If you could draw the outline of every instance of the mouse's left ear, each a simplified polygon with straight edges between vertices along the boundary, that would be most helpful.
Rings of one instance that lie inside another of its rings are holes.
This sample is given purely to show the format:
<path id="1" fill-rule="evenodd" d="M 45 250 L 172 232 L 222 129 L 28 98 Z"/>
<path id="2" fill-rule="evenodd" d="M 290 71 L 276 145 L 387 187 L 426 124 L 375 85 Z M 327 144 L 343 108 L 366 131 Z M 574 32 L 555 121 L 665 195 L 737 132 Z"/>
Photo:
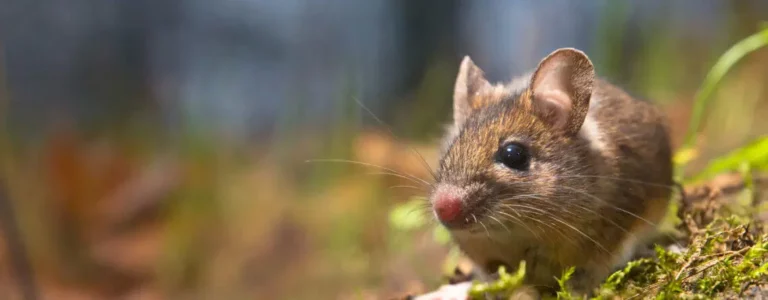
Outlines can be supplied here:
<path id="1" fill-rule="evenodd" d="M 556 130 L 562 130 L 567 134 L 573 135 L 577 134 L 586 117 L 592 92 L 595 75 L 593 65 L 587 56 L 581 51 L 571 48 L 562 48 L 555 51 L 542 60 L 532 76 L 529 88 L 530 93 L 528 98 L 530 106 L 536 114 Z"/>

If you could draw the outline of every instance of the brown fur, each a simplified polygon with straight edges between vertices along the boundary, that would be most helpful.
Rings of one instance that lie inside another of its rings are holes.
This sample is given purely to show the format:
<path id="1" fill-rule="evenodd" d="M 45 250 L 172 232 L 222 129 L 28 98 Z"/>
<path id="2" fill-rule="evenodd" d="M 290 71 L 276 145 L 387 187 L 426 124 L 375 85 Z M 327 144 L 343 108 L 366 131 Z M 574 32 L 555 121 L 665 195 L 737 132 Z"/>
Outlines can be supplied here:
<path id="1" fill-rule="evenodd" d="M 608 82 L 595 78 L 591 63 L 583 53 L 573 49 L 561 49 L 546 58 L 533 73 L 506 85 L 493 85 L 487 82 L 478 68 L 467 58 L 463 60 L 454 98 L 455 106 L 455 127 L 447 137 L 437 176 L 437 184 L 461 187 L 467 196 L 463 200 L 464 224 L 450 228 L 454 240 L 468 257 L 486 274 L 495 272 L 498 265 L 517 266 L 520 260 L 528 261 L 528 283 L 540 287 L 554 287 L 554 279 L 568 266 L 578 267 L 572 285 L 578 291 L 587 292 L 622 262 L 622 243 L 629 238 L 641 243 L 663 216 L 672 184 L 671 154 L 664 115 L 649 103 L 636 100 Z M 529 170 L 524 172 L 507 169 L 494 159 L 499 147 L 510 140 L 528 145 L 532 157 Z M 597 123 L 602 141 L 597 149 L 582 133 L 585 116 Z M 537 98 L 552 90 L 552 85 L 564 92 L 566 103 L 558 103 L 556 98 L 547 102 Z M 541 81 L 550 87 L 539 87 Z"/>

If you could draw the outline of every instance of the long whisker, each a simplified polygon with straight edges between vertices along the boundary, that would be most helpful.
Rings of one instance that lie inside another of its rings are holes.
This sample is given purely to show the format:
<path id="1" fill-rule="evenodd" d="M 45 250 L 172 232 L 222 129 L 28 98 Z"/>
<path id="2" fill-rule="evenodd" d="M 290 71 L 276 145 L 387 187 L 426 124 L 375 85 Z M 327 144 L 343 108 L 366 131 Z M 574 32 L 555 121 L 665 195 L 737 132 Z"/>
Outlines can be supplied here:
<path id="1" fill-rule="evenodd" d="M 550 224 L 537 219 L 530 216 L 524 215 L 520 216 L 530 220 L 548 227 L 555 231 L 565 238 L 571 243 L 578 248 L 581 248 L 575 241 L 563 232 L 556 227 Z M 532 207 L 524 205 L 517 205 L 514 207 L 522 208 L 521 212 L 522 211 L 527 213 L 531 213 L 539 215 L 546 215 L 548 212 Z M 503 207 L 509 208 L 513 211 L 520 215 L 515 208 L 511 205 L 503 205 Z M 496 212 L 504 215 L 514 218 L 513 216 L 508 214 L 504 212 Z M 542 239 L 537 237 L 538 239 L 543 241 Z M 534 210 L 527 210 L 532 209 Z"/>
<path id="2" fill-rule="evenodd" d="M 525 209 L 525 211 L 529 212 L 533 211 L 540 215 L 547 215 L 552 213 L 547 211 L 530 206 L 526 205 L 518 204 L 514 204 L 504 203 L 500 206 L 505 207 L 510 209 L 514 212 L 517 212 L 520 208 Z M 526 215 L 527 218 L 535 221 L 554 229 L 555 228 L 546 223 L 534 218 L 527 216 Z M 564 236 L 565 236 L 561 231 L 560 233 Z M 523 215 L 517 214 L 522 217 L 523 217 Z"/>
<path id="3" fill-rule="evenodd" d="M 584 237 L 591 241 L 597 246 L 607 253 L 612 255 L 611 252 L 600 243 L 593 238 L 582 231 L 578 229 L 569 223 L 551 214 L 547 214 L 547 212 L 533 207 L 525 207 L 528 209 L 532 209 L 543 213 L 541 215 L 551 220 L 559 223 L 575 231 Z"/>
<path id="4" fill-rule="evenodd" d="M 625 233 L 630 235 L 636 238 L 636 235 L 614 221 L 595 211 L 587 207 L 576 202 L 571 202 L 574 206 L 594 215 L 597 216 L 615 226 L 619 229 Z M 574 217 L 578 217 L 578 215 L 567 209 L 560 210 Z M 520 204 L 514 205 L 516 204 L 505 204 L 503 205 L 510 206 L 523 207 L 532 208 L 532 207 L 520 205 Z M 528 197 L 531 195 L 520 195 L 517 197 L 524 198 L 532 198 L 541 199 L 541 197 Z"/>
<path id="5" fill-rule="evenodd" d="M 633 236 L 635 235 L 622 226 L 617 223 L 609 218 L 605 217 L 604 215 L 597 212 L 587 207 L 576 202 L 572 202 L 573 206 L 574 206 L 594 215 L 599 217 L 615 226 L 624 232 Z M 563 209 L 559 210 L 574 217 L 579 217 L 575 213 L 567 209 Z M 522 195 L 520 197 L 525 198 L 529 195 Z M 507 205 L 513 205 L 511 204 L 504 204 Z M 536 199 L 541 199 L 540 197 Z"/>
<path id="6" fill-rule="evenodd" d="M 524 217 L 528 219 L 548 227 L 570 242 L 572 244 L 578 248 L 581 248 L 579 244 L 568 235 L 567 235 L 563 232 L 557 227 L 553 225 L 538 219 L 534 218 L 533 217 L 524 215 Z M 524 209 L 520 211 L 539 215 L 535 212 L 529 211 Z"/>
<path id="7" fill-rule="evenodd" d="M 389 189 L 411 189 L 423 192 L 424 191 L 423 188 L 417 187 L 418 186 L 406 185 L 393 185 L 395 186 L 390 186 Z"/>
<path id="8" fill-rule="evenodd" d="M 526 205 L 509 203 L 503 203 L 499 205 L 501 205 L 505 207 L 516 208 L 516 207 L 529 209 L 532 210 L 536 211 L 542 214 L 550 214 L 552 213 L 538 208 Z"/>
<path id="9" fill-rule="evenodd" d="M 515 221 L 525 228 L 527 230 L 538 240 L 542 240 L 540 236 L 528 226 L 525 223 L 525 222 L 520 219 L 519 218 L 505 212 L 501 211 L 498 211 L 494 213 L 496 213 L 509 217 L 510 219 Z"/>
<path id="10" fill-rule="evenodd" d="M 599 216 L 601 219 L 605 220 L 625 233 L 637 239 L 640 239 L 635 233 L 620 225 L 611 219 L 583 205 L 581 205 L 576 202 L 571 202 L 573 206 L 580 209 L 592 214 Z M 633 216 L 655 227 L 656 225 L 648 220 L 642 218 L 636 215 L 630 213 L 620 208 L 611 205 L 613 209 L 620 210 Z M 545 199 L 539 196 L 523 195 L 517 195 L 517 197 L 513 197 L 504 199 L 501 200 L 511 200 L 519 198 L 524 198 Z M 575 217 L 576 215 L 572 212 L 570 210 L 564 209 L 563 212 Z M 608 203 L 601 199 L 600 199 L 593 195 L 589 194 L 592 198 L 596 198 L 603 203 Z M 568 189 L 576 190 L 576 189 L 569 187 L 565 187 Z M 671 234 L 665 234 L 669 237 L 673 237 Z M 587 192 L 581 191 L 582 194 L 587 194 Z M 540 209 L 532 208 L 538 211 L 542 211 Z M 514 205 L 506 203 L 503 205 Z M 676 241 L 675 244 L 680 245 Z M 521 204 L 516 204 L 519 206 Z"/>
<path id="11" fill-rule="evenodd" d="M 560 223 L 570 228 L 591 241 L 597 246 L 610 255 L 614 255 L 611 252 L 600 243 L 582 231 L 570 224 L 560 219 L 553 216 L 546 216 L 556 222 Z"/>
<path id="12" fill-rule="evenodd" d="M 420 205 L 411 209 L 406 213 L 406 217 L 410 216 L 410 214 L 414 212 L 418 212 L 424 215 L 427 215 L 429 211 L 429 206 L 427 205 Z"/>
<path id="13" fill-rule="evenodd" d="M 513 200 L 517 198 L 524 198 L 545 199 L 545 197 L 544 197 L 539 194 L 518 194 L 512 193 L 508 194 L 502 194 L 496 197 L 501 201 Z M 508 198 L 503 198 L 505 197 L 510 197 Z"/>
<path id="14" fill-rule="evenodd" d="M 598 212 L 583 205 L 578 204 L 574 202 L 574 206 L 581 209 L 585 211 L 593 214 L 597 216 L 615 226 L 625 233 L 630 235 L 635 236 L 635 234 L 631 232 L 611 219 Z"/>
<path id="15" fill-rule="evenodd" d="M 605 204 L 606 204 L 614 209 L 621 211 L 638 219 L 646 223 L 655 228 L 659 228 L 657 224 L 648 220 L 647 219 L 630 212 L 626 210 L 611 204 L 610 203 L 595 196 L 587 192 L 574 188 L 566 186 L 559 186 L 562 188 L 568 189 L 592 198 Z M 674 242 L 675 238 L 670 234 L 666 234 L 667 237 L 671 237 Z M 680 246 L 680 243 L 675 242 L 676 245 Z"/>
<path id="16" fill-rule="evenodd" d="M 667 188 L 674 191 L 677 187 L 676 185 L 669 185 L 657 183 L 647 182 L 645 181 L 626 178 L 616 177 L 611 176 L 589 175 L 570 175 L 566 176 L 561 176 L 558 178 L 595 178 L 612 180 L 629 182 L 646 185 Z"/>
<path id="17" fill-rule="evenodd" d="M 612 220 L 602 215 L 587 207 L 574 202 L 574 206 L 593 214 L 598 216 L 607 221 L 613 225 L 617 227 L 626 233 L 630 233 L 629 231 Z M 500 199 L 498 200 L 502 201 L 506 201 L 513 200 L 521 198 L 528 198 L 544 200 L 545 199 L 543 196 L 536 194 L 524 194 L 520 195 L 515 195 L 512 197 Z M 576 217 L 577 215 L 569 210 L 565 209 L 561 212 L 569 214 Z M 514 204 L 503 203 L 503 205 L 509 206 Z M 527 207 L 530 208 L 535 209 L 541 212 L 541 210 L 533 207 Z"/>
<path id="18" fill-rule="evenodd" d="M 392 137 L 400 143 L 402 143 L 398 137 L 394 133 L 391 129 L 391 127 L 386 124 L 360 101 L 356 97 L 352 97 L 354 101 L 376 121 L 383 127 L 385 128 Z M 410 150 L 412 152 L 417 155 L 420 159 L 423 167 L 430 173 L 434 180 L 436 180 L 437 176 L 421 154 L 409 145 L 404 143 Z"/>
<path id="19" fill-rule="evenodd" d="M 304 162 L 311 163 L 345 163 L 370 167 L 378 168 L 385 171 L 390 172 L 419 181 L 427 186 L 432 187 L 431 183 L 425 180 L 409 174 L 404 174 L 395 170 L 377 165 L 363 162 L 344 159 L 312 159 Z"/>
<path id="20" fill-rule="evenodd" d="M 511 236 L 512 232 L 503 222 L 502 222 L 497 218 L 491 215 L 488 215 L 488 219 L 489 218 L 493 220 L 503 227 Z"/>
<path id="21" fill-rule="evenodd" d="M 396 173 L 388 172 L 384 171 L 380 171 L 378 172 L 370 172 L 365 174 L 368 175 L 388 175 L 407 180 L 410 182 L 424 186 L 424 183 L 413 179 L 414 178 L 409 177 Z"/>
<path id="22" fill-rule="evenodd" d="M 562 185 L 558 188 L 563 188 L 579 193 L 608 205 L 612 208 L 625 213 L 638 219 L 652 226 L 656 227 L 658 225 L 638 215 L 616 206 L 589 193 L 578 189 Z"/>
<path id="23" fill-rule="evenodd" d="M 479 224 L 483 227 L 486 233 L 489 240 L 494 241 L 490 234 L 490 233 L 486 225 L 481 220 L 477 223 Z"/>
<path id="24" fill-rule="evenodd" d="M 554 215 L 541 215 L 547 219 L 552 220 L 565 225 L 571 229 L 575 230 L 579 233 L 584 236 L 593 243 L 604 251 L 610 256 L 614 256 L 614 254 L 610 253 L 600 243 L 586 235 L 582 232 L 576 229 L 565 221 L 555 217 Z M 565 238 L 578 249 L 583 249 L 580 243 L 579 243 L 574 240 L 568 235 L 561 231 L 558 227 L 536 219 L 526 216 L 527 218 L 541 223 L 551 228 Z M 610 265 L 603 263 L 604 267 L 610 268 Z M 536 214 L 535 212 L 527 211 L 527 212 Z M 521 211 L 526 211 L 525 209 Z"/>

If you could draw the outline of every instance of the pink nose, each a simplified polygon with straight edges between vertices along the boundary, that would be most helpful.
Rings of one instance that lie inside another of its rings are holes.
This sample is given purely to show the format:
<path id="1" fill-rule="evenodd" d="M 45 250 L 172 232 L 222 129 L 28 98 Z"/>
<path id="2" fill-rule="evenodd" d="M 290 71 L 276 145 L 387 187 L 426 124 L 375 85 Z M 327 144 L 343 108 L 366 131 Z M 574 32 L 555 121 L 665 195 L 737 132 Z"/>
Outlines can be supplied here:
<path id="1" fill-rule="evenodd" d="M 460 215 L 461 215 L 462 207 L 461 199 L 457 195 L 453 195 L 449 193 L 440 193 L 435 196 L 433 204 L 433 208 L 439 220 L 443 222 L 451 222 L 455 219 Z"/>

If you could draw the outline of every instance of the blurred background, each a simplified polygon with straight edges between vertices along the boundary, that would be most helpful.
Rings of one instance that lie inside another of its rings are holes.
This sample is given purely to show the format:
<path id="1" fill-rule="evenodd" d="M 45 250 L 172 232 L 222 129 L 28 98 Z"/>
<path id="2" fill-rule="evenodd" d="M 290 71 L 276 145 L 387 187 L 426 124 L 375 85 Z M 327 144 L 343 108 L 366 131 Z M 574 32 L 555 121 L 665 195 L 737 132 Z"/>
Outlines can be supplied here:
<path id="1" fill-rule="evenodd" d="M 710 67 L 734 43 L 768 25 L 768 0 L 642 1 L 431 1 L 375 0 L 362 1 L 166 0 L 102 1 L 0 0 L 0 217 L 0 299 L 19 299 L 26 288 L 48 299 L 336 299 L 385 298 L 434 288 L 442 282 L 448 247 L 436 241 L 431 230 L 393 228 L 390 216 L 392 206 L 426 194 L 423 186 L 374 168 L 342 163 L 306 162 L 313 159 L 345 159 L 372 164 L 428 180 L 430 175 L 416 151 L 433 167 L 437 161 L 435 146 L 451 116 L 453 83 L 461 57 L 469 54 L 493 81 L 504 81 L 535 66 L 546 55 L 558 47 L 574 47 L 587 51 L 600 75 L 663 107 L 670 116 L 676 146 L 680 144 L 689 119 L 692 100 Z M 721 154 L 768 131 L 768 57 L 765 48 L 746 57 L 725 78 L 708 107 L 699 156 L 689 167 L 697 169 L 711 156 Z"/>

